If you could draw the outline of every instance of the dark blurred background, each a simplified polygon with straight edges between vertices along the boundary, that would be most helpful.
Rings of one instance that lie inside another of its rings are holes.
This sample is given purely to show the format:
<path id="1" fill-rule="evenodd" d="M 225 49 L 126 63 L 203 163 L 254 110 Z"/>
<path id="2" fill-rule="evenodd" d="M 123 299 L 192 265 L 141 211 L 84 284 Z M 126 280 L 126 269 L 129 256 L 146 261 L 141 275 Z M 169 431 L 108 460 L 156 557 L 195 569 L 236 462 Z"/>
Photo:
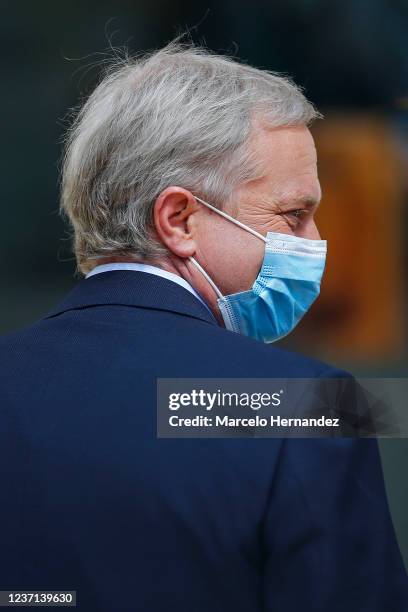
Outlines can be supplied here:
<path id="1" fill-rule="evenodd" d="M 69 112 L 96 84 L 99 64 L 110 54 L 108 46 L 127 46 L 132 52 L 159 47 L 187 29 L 192 40 L 219 52 L 232 54 L 259 67 L 290 74 L 326 117 L 313 128 L 319 155 L 319 170 L 323 191 L 319 227 L 330 248 L 321 298 L 284 345 L 332 362 L 360 376 L 406 377 L 408 367 L 407 297 L 406 272 L 407 267 L 408 133 L 408 0 L 196 0 L 192 3 L 184 0 L 127 0 L 59 3 L 46 0 L 34 3 L 2 1 L 1 37 L 3 145 L 0 152 L 3 183 L 0 270 L 4 279 L 0 309 L 0 334 L 26 325 L 47 312 L 75 282 L 75 266 L 66 229 L 58 214 L 58 178 L 62 139 Z M 408 563 L 408 440 L 382 440 L 381 449 L 392 514 L 403 553 Z"/>

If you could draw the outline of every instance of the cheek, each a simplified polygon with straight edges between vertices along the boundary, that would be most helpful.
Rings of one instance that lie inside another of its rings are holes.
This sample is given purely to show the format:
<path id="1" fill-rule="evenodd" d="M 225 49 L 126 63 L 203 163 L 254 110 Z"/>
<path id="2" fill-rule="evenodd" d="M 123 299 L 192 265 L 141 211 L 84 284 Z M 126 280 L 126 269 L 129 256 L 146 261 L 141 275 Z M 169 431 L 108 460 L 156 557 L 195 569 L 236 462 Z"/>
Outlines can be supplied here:
<path id="1" fill-rule="evenodd" d="M 210 274 L 210 268 L 212 277 L 222 292 L 226 295 L 247 290 L 251 288 L 258 274 L 262 264 L 265 250 L 264 243 L 260 240 L 246 232 L 237 230 L 238 232 L 224 233 L 221 240 L 217 240 L 213 245 L 210 253 L 206 253 L 205 258 L 207 261 L 207 270 Z"/>
<path id="2" fill-rule="evenodd" d="M 228 280 L 228 292 L 231 293 L 245 291 L 250 289 L 255 281 L 263 262 L 265 250 L 265 244 L 260 240 L 249 234 L 244 237 L 244 235 L 237 245 L 231 260 L 230 270 L 231 274 Z"/>
<path id="3" fill-rule="evenodd" d="M 288 218 L 283 215 L 275 215 L 269 222 L 266 228 L 266 231 L 271 232 L 287 234 L 291 234 L 292 235 L 296 233 L 294 226 L 290 223 Z"/>

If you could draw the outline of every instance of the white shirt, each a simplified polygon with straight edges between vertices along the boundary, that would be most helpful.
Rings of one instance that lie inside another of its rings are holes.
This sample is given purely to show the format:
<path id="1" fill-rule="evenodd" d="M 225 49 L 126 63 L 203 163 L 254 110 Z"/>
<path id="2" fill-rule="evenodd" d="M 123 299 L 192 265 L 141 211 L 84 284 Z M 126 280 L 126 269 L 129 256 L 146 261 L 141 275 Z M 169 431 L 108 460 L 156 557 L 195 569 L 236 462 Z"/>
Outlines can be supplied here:
<path id="1" fill-rule="evenodd" d="M 122 262 L 118 262 L 116 263 L 110 263 L 98 265 L 87 274 L 85 278 L 88 278 L 96 274 L 109 271 L 118 270 L 130 270 L 142 272 L 162 277 L 174 282 L 178 284 L 194 295 L 206 308 L 211 314 L 214 318 L 214 316 L 208 306 L 201 297 L 187 281 L 181 277 L 175 274 L 154 266 L 140 263 Z"/>

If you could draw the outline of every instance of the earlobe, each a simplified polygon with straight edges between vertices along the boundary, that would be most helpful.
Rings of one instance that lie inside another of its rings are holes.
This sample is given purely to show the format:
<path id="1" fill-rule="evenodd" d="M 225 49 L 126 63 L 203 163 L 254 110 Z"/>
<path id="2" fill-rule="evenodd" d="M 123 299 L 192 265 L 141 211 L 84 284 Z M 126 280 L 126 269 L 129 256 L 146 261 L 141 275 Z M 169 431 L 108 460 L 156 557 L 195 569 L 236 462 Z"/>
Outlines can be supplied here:
<path id="1" fill-rule="evenodd" d="M 154 205 L 154 222 L 156 231 L 159 238 L 168 249 L 174 254 L 183 258 L 190 257 L 195 253 L 196 245 L 191 232 L 190 223 L 191 217 L 199 208 L 193 195 L 189 191 L 179 187 L 168 187 L 159 195 Z"/>

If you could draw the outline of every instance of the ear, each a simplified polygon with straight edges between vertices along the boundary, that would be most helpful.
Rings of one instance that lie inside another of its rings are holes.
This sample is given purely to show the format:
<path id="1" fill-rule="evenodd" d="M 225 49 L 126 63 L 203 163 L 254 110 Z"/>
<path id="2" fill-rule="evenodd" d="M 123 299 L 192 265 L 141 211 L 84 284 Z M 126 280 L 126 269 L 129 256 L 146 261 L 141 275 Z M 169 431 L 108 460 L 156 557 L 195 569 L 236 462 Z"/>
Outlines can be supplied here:
<path id="1" fill-rule="evenodd" d="M 192 228 L 191 216 L 200 209 L 193 195 L 189 191 L 179 187 L 172 186 L 165 189 L 158 197 L 154 205 L 154 218 L 155 228 L 158 235 L 163 244 L 173 253 L 178 256 L 184 258 L 194 255 L 196 248 L 196 244 L 191 232 Z"/>

